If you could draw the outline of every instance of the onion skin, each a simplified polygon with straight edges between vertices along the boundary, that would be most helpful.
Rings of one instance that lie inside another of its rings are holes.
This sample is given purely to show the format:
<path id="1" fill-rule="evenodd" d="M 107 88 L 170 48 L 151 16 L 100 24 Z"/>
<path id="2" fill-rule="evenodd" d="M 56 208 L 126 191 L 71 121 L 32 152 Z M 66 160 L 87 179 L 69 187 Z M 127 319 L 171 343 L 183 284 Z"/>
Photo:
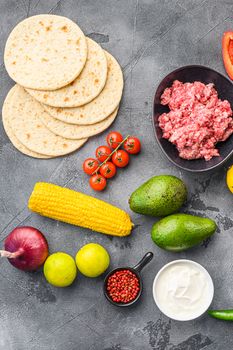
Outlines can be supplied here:
<path id="1" fill-rule="evenodd" d="M 42 266 L 48 256 L 49 251 L 48 246 L 47 240 L 41 232 L 35 228 L 28 226 L 22 226 L 14 229 L 6 238 L 4 243 L 5 251 L 0 251 L 0 256 L 7 257 L 10 263 L 15 267 L 21 270 L 26 271 L 33 271 L 37 269 Z"/>

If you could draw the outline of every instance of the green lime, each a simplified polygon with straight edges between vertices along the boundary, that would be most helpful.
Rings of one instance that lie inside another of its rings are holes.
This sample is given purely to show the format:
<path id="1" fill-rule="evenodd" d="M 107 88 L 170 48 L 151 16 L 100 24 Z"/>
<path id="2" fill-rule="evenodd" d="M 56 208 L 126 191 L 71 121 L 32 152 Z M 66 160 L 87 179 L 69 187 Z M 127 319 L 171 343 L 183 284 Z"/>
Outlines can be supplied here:
<path id="1" fill-rule="evenodd" d="M 44 267 L 44 274 L 47 281 L 51 284 L 57 287 L 66 287 L 72 284 L 77 274 L 77 269 L 73 257 L 65 253 L 61 252 L 57 252 L 49 256 L 45 262 Z"/>
<path id="2" fill-rule="evenodd" d="M 110 262 L 110 258 L 108 253 L 106 249 L 102 246 L 98 244 L 94 243 L 89 243 L 81 248 L 78 252 L 76 256 L 76 263 L 78 268 L 82 274 L 88 277 L 96 277 L 100 275 L 105 272 L 105 271 L 108 267 Z"/>

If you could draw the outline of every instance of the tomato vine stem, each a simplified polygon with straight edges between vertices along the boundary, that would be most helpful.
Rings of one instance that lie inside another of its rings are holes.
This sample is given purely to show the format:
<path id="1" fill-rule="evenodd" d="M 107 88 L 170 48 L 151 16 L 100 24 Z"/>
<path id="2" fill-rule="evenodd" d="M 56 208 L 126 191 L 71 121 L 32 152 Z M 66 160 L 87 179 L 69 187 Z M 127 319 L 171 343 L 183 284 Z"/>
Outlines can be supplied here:
<path id="1" fill-rule="evenodd" d="M 119 143 L 119 144 L 111 153 L 106 159 L 106 160 L 101 163 L 98 167 L 92 174 L 92 175 L 97 174 L 102 165 L 103 165 L 111 158 L 113 154 L 117 152 L 118 149 L 122 146 L 125 141 L 127 141 L 130 136 L 129 134 L 127 137 L 123 139 L 124 140 Z"/>

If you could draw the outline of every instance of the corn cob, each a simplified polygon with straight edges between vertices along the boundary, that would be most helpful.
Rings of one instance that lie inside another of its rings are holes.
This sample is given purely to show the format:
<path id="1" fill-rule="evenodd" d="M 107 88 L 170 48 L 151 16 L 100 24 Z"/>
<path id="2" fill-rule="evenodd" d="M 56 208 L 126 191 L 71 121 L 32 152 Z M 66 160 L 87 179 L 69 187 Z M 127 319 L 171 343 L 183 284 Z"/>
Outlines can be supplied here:
<path id="1" fill-rule="evenodd" d="M 31 210 L 41 215 L 61 221 L 93 230 L 102 233 L 115 236 L 125 236 L 130 235 L 133 225 L 128 214 L 122 210 L 101 200 L 95 198 L 78 192 L 49 183 L 40 182 L 35 184 L 34 189 L 29 199 L 28 206 Z"/>

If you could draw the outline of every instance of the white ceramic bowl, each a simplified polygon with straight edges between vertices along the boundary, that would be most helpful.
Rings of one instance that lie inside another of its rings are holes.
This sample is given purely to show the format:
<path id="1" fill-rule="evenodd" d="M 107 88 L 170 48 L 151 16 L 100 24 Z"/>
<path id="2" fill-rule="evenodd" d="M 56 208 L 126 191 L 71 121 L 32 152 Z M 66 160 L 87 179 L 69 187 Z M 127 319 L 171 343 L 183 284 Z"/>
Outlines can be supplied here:
<path id="1" fill-rule="evenodd" d="M 160 269 L 155 278 L 153 283 L 153 287 L 152 291 L 154 300 L 157 306 L 163 314 L 172 319 L 178 321 L 190 321 L 195 319 L 201 316 L 207 311 L 209 307 L 212 302 L 214 294 L 214 287 L 212 279 L 208 272 L 203 266 L 198 263 L 191 260 L 183 259 L 178 259 L 180 260 L 175 260 L 165 265 Z M 187 318 L 186 319 L 172 316 L 167 313 L 164 309 L 162 305 L 158 302 L 156 295 L 156 286 L 159 278 L 162 272 L 170 266 L 178 263 L 186 263 L 190 264 L 194 266 L 204 273 L 207 282 L 209 287 L 209 296 L 205 306 L 201 312 L 193 317 Z"/>

